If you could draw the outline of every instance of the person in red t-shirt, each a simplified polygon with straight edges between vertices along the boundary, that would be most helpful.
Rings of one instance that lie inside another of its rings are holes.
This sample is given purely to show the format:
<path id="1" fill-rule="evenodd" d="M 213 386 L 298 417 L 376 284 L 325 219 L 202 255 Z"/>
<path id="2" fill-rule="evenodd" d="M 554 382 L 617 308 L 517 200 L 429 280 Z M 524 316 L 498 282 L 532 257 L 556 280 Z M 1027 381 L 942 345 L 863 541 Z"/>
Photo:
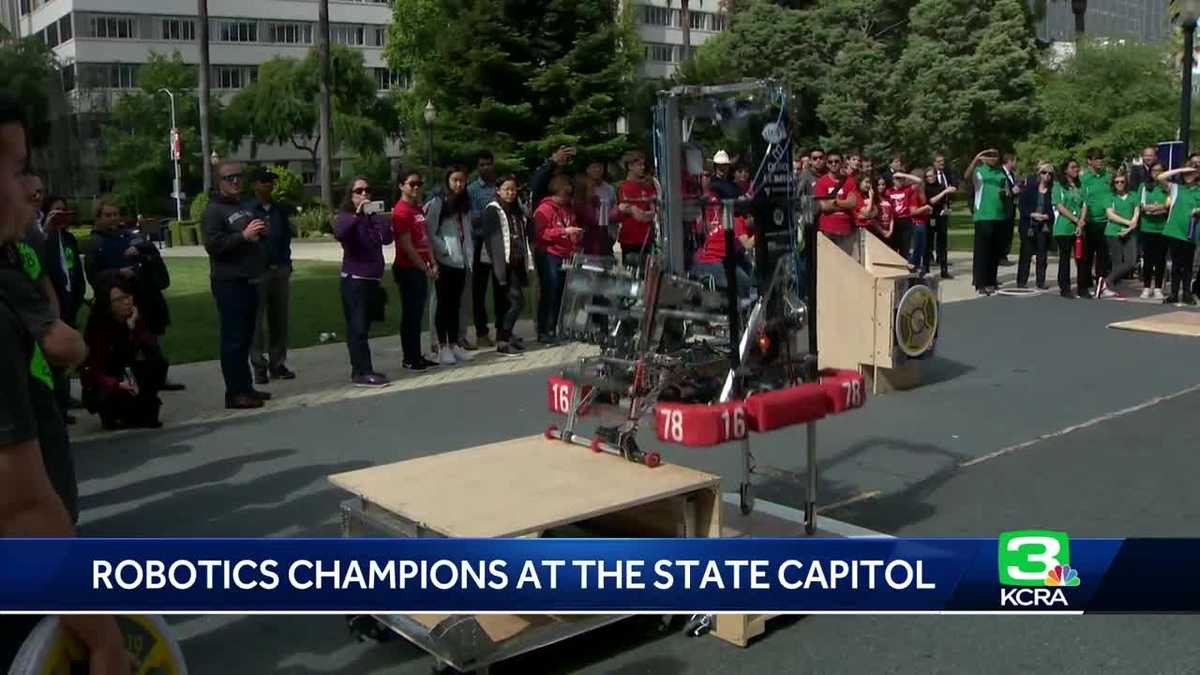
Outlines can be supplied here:
<path id="1" fill-rule="evenodd" d="M 723 289 L 727 287 L 727 276 L 724 265 L 727 250 L 723 218 L 723 208 L 712 194 L 711 199 L 703 210 L 698 223 L 703 229 L 704 241 L 696 257 L 692 273 L 694 278 L 700 279 L 711 275 L 716 281 L 716 287 Z M 744 251 L 752 250 L 754 239 L 745 217 L 737 216 L 734 220 L 734 238 L 735 250 L 730 254 L 740 258 Z M 741 265 L 736 268 L 737 283 L 739 292 L 745 298 L 749 293 L 751 281 Z"/>
<path id="2" fill-rule="evenodd" d="M 626 159 L 627 178 L 618 191 L 618 211 L 621 217 L 618 239 L 621 249 L 624 264 L 628 266 L 640 266 L 645 254 L 651 250 L 653 245 L 653 225 L 657 208 L 657 188 L 651 177 L 646 175 L 646 159 L 641 153 L 631 153 Z"/>
<path id="3" fill-rule="evenodd" d="M 420 342 L 422 321 L 428 290 L 428 281 L 437 279 L 438 271 L 429 246 L 425 217 L 421 204 L 423 181 L 419 173 L 408 172 L 400 184 L 401 198 L 395 205 L 392 218 L 395 247 L 393 274 L 401 295 L 402 313 L 400 333 L 402 342 L 403 358 L 402 366 L 406 369 L 420 371 L 437 364 L 422 355 Z"/>
<path id="4" fill-rule="evenodd" d="M 828 172 L 819 178 L 814 187 L 814 194 L 821 212 L 818 222 L 818 229 L 850 255 L 854 255 L 855 245 L 857 238 L 854 232 L 854 215 L 860 196 L 853 180 L 846 177 L 841 156 L 835 153 L 829 153 L 826 157 Z"/>
<path id="5" fill-rule="evenodd" d="M 924 252 L 924 233 L 928 225 L 930 208 L 925 202 L 920 178 L 899 170 L 894 170 L 892 174 L 892 185 L 887 189 L 886 197 L 893 206 L 893 227 L 889 245 L 901 255 L 910 261 L 910 268 L 915 269 L 918 264 L 911 261 L 922 259 Z M 916 236 L 922 237 L 918 243 L 919 249 L 913 246 Z M 918 227 L 922 228 L 920 234 L 915 233 Z"/>

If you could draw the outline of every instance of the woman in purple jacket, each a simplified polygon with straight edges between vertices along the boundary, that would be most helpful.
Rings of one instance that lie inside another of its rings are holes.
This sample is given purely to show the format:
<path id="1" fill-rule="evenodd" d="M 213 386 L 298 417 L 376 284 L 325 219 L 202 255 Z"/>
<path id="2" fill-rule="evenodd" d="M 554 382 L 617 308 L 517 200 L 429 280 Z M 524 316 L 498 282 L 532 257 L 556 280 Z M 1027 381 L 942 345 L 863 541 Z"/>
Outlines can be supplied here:
<path id="1" fill-rule="evenodd" d="M 393 236 L 390 219 L 378 202 L 371 201 L 371 189 L 367 178 L 359 176 L 351 179 L 335 222 L 334 232 L 343 249 L 343 258 L 340 284 L 343 309 L 347 327 L 347 343 L 351 364 L 351 382 L 357 387 L 384 387 L 390 383 L 387 377 L 374 371 L 368 342 L 370 323 L 385 319 L 386 293 L 381 284 L 385 269 L 383 246 L 392 244 Z"/>

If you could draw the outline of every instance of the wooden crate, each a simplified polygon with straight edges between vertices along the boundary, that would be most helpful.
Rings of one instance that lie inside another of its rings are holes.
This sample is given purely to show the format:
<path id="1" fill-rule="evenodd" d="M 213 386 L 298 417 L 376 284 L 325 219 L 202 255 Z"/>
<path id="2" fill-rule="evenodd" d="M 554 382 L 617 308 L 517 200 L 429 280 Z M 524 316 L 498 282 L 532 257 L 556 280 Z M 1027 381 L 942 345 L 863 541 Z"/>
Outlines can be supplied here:
<path id="1" fill-rule="evenodd" d="M 718 537 L 721 531 L 720 477 L 667 463 L 653 469 L 610 455 L 551 440 L 539 435 L 330 476 L 330 481 L 356 497 L 343 506 L 343 533 L 347 536 L 368 536 L 372 533 L 412 537 L 534 537 L 553 536 Z M 439 661 L 464 671 L 485 668 L 490 664 L 605 625 L 623 617 L 512 615 L 507 616 L 393 615 L 376 617 L 382 623 L 432 654 Z"/>

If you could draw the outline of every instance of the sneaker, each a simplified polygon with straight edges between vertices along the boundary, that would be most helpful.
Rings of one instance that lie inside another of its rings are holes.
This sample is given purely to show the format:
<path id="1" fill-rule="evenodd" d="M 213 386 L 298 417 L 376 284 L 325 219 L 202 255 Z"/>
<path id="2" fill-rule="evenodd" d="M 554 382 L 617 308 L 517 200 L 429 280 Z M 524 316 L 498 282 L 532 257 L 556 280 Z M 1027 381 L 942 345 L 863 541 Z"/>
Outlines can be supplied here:
<path id="1" fill-rule="evenodd" d="M 1178 304 L 1179 300 L 1178 296 L 1174 295 L 1168 295 L 1163 300 L 1163 305 L 1171 305 Z"/>
<path id="2" fill-rule="evenodd" d="M 262 401 L 270 401 L 273 396 L 269 393 L 256 390 L 252 390 L 249 394 L 250 397 L 256 398 Z"/>
<path id="3" fill-rule="evenodd" d="M 1182 304 L 1188 306 L 1197 306 L 1197 301 L 1195 297 L 1192 293 L 1183 293 Z"/>
<path id="4" fill-rule="evenodd" d="M 498 343 L 493 341 L 487 333 L 482 333 L 484 334 L 477 335 L 476 344 L 479 348 L 488 348 L 498 346 Z"/>
<path id="5" fill-rule="evenodd" d="M 269 373 L 272 378 L 283 380 L 291 380 L 296 378 L 296 374 L 285 366 L 280 366 L 270 369 Z"/>
<path id="6" fill-rule="evenodd" d="M 402 368 L 406 370 L 419 371 L 424 371 L 430 367 L 424 359 L 420 361 L 412 362 L 406 361 L 402 363 Z"/>
<path id="7" fill-rule="evenodd" d="M 463 350 L 468 351 L 476 351 L 480 348 L 471 343 L 467 338 L 463 337 L 454 345 L 451 347 L 457 347 Z"/>
<path id="8" fill-rule="evenodd" d="M 1065 299 L 1075 299 L 1075 294 L 1069 290 L 1060 290 L 1060 296 Z"/>
<path id="9" fill-rule="evenodd" d="M 458 345 L 454 345 L 451 349 L 452 358 L 458 363 L 462 363 L 470 361 L 473 359 L 473 355 L 469 354 L 464 348 Z"/>
<path id="10" fill-rule="evenodd" d="M 955 277 L 947 271 L 942 271 L 940 274 L 940 278 L 944 280 L 951 280 Z"/>
<path id="11" fill-rule="evenodd" d="M 264 407 L 264 401 L 248 394 L 241 394 L 231 396 L 227 395 L 225 405 L 226 409 L 242 410 L 247 409 L 255 409 Z"/>
<path id="12" fill-rule="evenodd" d="M 523 340 L 515 336 L 514 336 L 509 344 L 510 347 L 518 352 L 525 352 L 527 349 L 527 347 Z"/>
<path id="13" fill-rule="evenodd" d="M 1102 293 L 1101 292 L 1100 298 L 1105 299 L 1118 299 L 1122 298 L 1121 294 L 1106 287 Z"/>
<path id="14" fill-rule="evenodd" d="M 521 351 L 516 348 L 510 343 L 498 342 L 496 346 L 496 353 L 503 356 L 516 357 L 521 357 L 522 355 Z"/>
<path id="15" fill-rule="evenodd" d="M 439 366 L 441 364 L 436 360 L 432 360 L 428 358 L 422 357 L 421 362 L 426 368 L 434 368 Z"/>
<path id="16" fill-rule="evenodd" d="M 455 357 L 454 352 L 449 348 L 444 348 L 439 352 L 438 359 L 439 365 L 446 366 L 453 366 L 458 362 Z"/>
<path id="17" fill-rule="evenodd" d="M 1152 288 L 1147 287 L 1143 289 L 1140 295 L 1140 299 L 1151 299 L 1153 294 Z"/>
<path id="18" fill-rule="evenodd" d="M 369 375 L 359 376 L 352 379 L 353 386 L 367 388 L 379 388 L 388 386 L 390 383 L 386 377 L 378 374 L 371 374 Z"/>
<path id="19" fill-rule="evenodd" d="M 1164 294 L 1161 288 L 1155 288 L 1153 292 L 1153 298 L 1160 300 L 1164 299 Z"/>

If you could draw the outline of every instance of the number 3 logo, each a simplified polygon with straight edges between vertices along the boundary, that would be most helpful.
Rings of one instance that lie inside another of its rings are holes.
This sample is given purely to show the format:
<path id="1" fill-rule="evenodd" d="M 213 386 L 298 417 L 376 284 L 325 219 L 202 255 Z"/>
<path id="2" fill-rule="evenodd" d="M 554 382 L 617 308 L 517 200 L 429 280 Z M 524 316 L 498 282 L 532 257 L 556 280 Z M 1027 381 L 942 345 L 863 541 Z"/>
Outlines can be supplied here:
<path id="1" fill-rule="evenodd" d="M 1058 565 L 1066 566 L 1070 565 L 1069 540 L 1067 533 L 1048 531 L 1029 530 L 1004 533 L 999 537 L 999 578 L 1001 585 L 1045 587 L 1047 575 Z"/>

